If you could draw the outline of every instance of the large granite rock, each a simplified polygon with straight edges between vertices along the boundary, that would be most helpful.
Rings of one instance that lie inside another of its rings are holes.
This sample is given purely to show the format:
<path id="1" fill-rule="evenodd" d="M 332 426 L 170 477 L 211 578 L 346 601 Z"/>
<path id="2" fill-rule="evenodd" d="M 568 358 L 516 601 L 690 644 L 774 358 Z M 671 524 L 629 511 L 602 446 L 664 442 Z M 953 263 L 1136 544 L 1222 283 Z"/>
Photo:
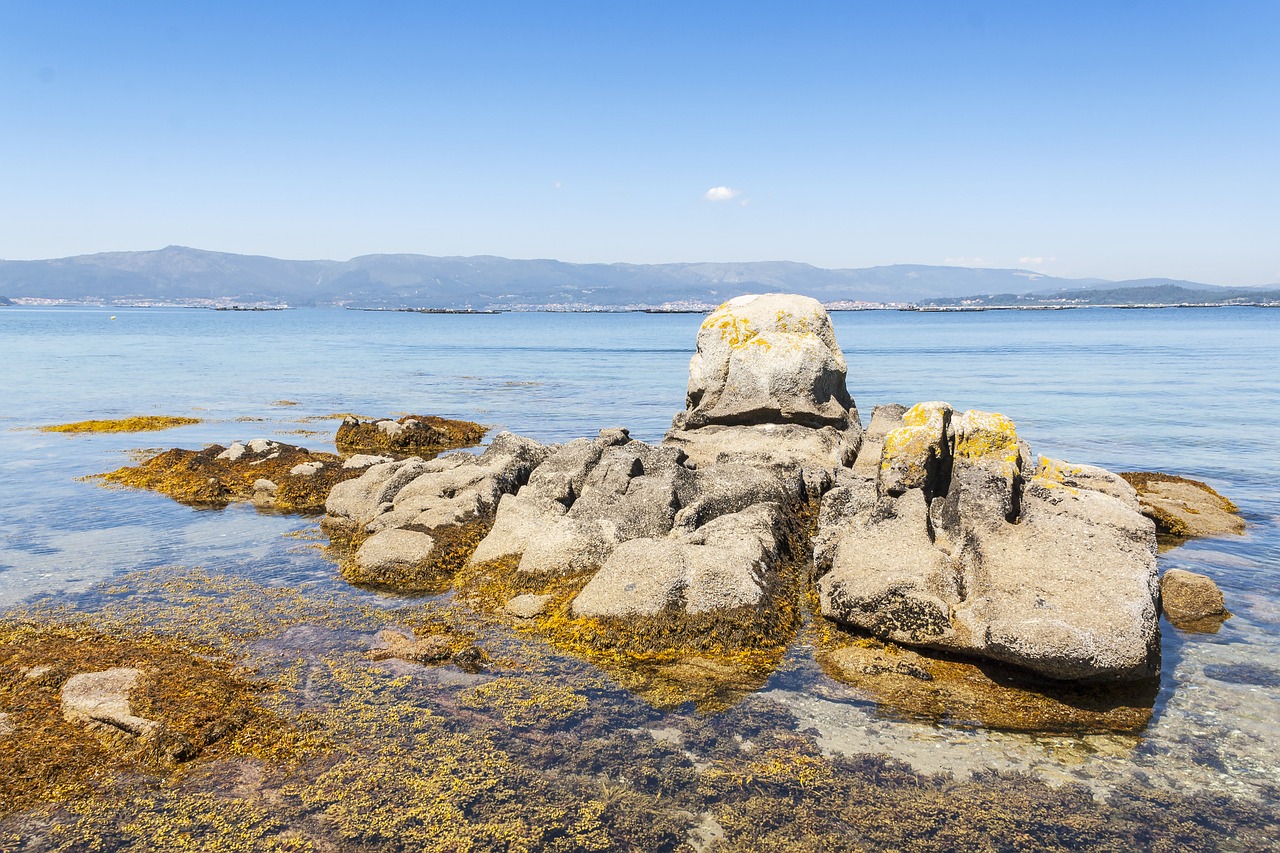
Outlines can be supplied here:
<path id="1" fill-rule="evenodd" d="M 993 658 L 1063 680 L 1136 679 L 1158 671 L 1159 646 L 1154 526 L 1138 512 L 1133 489 L 1108 471 L 1033 457 L 1007 417 L 986 412 L 956 412 L 944 403 L 925 403 L 902 413 L 902 425 L 884 432 L 874 481 L 858 478 L 829 492 L 822 503 L 815 554 L 822 576 L 818 583 L 822 615 L 893 641 Z M 866 474 L 873 470 L 859 458 L 854 472 Z"/>
<path id="2" fill-rule="evenodd" d="M 685 410 L 676 416 L 664 442 L 680 447 L 697 466 L 733 461 L 806 470 L 811 492 L 823 491 L 834 479 L 834 470 L 852 463 L 861 440 L 861 423 L 845 384 L 847 366 L 826 311 L 812 298 L 783 294 L 740 296 L 723 304 L 704 321 L 698 333 L 696 353 L 691 360 Z"/>
<path id="3" fill-rule="evenodd" d="M 572 604 L 575 615 L 605 616 L 652 615 L 666 611 L 697 613 L 759 604 L 775 589 L 774 581 L 804 488 L 798 471 L 787 476 L 738 463 L 692 469 L 680 448 L 630 440 L 624 430 L 605 430 L 595 439 L 579 439 L 562 446 L 534 471 L 525 487 L 501 500 L 492 529 L 471 556 L 474 564 L 511 560 L 519 574 L 548 576 L 589 573 L 594 575 Z"/>
<path id="4" fill-rule="evenodd" d="M 416 457 L 368 466 L 360 477 L 340 483 L 332 489 L 326 502 L 325 528 L 350 536 L 412 526 L 425 530 L 443 524 L 458 524 L 468 519 L 492 514 L 503 494 L 514 492 L 546 456 L 549 450 L 534 441 L 505 432 L 499 434 L 482 454 L 456 453 L 426 461 Z"/>

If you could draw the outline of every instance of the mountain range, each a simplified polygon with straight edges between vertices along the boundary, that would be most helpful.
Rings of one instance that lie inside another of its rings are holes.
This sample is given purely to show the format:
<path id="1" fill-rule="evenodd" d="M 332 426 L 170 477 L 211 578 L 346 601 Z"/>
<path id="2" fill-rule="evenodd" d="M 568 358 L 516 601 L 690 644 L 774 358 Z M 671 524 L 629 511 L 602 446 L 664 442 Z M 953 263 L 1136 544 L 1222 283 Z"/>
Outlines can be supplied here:
<path id="1" fill-rule="evenodd" d="M 549 260 L 515 260 L 492 256 L 444 257 L 410 254 L 376 254 L 347 260 L 287 260 L 171 246 L 154 251 L 112 252 L 46 260 L 0 261 L 0 298 L 116 303 L 346 305 L 350 307 L 479 310 L 693 308 L 716 304 L 741 292 L 782 291 L 807 294 L 827 303 L 942 303 L 982 294 L 1048 293 L 1165 285 L 1197 291 L 1224 291 L 1211 285 L 1160 279 L 1129 282 L 1057 278 L 1019 269 L 992 269 L 900 264 L 856 269 L 826 269 L 795 262 L 634 264 L 580 264 Z"/>

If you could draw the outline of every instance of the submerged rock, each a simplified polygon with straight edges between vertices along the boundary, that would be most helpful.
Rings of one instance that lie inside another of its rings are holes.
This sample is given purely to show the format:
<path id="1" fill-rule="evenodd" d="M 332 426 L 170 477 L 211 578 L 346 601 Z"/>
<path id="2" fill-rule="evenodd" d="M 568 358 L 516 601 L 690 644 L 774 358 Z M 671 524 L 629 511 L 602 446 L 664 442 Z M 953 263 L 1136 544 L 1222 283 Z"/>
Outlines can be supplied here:
<path id="1" fill-rule="evenodd" d="M 194 757 L 197 752 L 195 745 L 183 735 L 172 731 L 158 721 L 147 719 L 137 715 L 130 700 L 130 694 L 143 674 L 139 669 L 127 667 L 115 667 L 104 671 L 76 674 L 68 679 L 60 691 L 63 717 L 71 722 L 83 723 L 107 732 L 127 735 L 168 761 L 183 761 Z"/>

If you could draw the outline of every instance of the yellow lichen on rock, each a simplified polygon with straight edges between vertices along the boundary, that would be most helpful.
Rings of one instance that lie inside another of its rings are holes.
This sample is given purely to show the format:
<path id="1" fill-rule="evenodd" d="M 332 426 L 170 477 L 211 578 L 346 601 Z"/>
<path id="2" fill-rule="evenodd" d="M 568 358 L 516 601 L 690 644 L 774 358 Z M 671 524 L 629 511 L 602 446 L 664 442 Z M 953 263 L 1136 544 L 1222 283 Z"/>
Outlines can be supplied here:
<path id="1" fill-rule="evenodd" d="M 200 423 L 200 418 L 173 416 L 135 416 L 121 419 L 90 420 L 39 427 L 42 432 L 65 433 L 80 433 L 85 432 L 110 433 L 156 431 Z"/>
<path id="2" fill-rule="evenodd" d="M 957 458 L 1006 462 L 1016 466 L 1019 454 L 1019 442 L 1014 423 L 1003 414 L 969 410 L 955 420 L 956 430 L 954 453 Z"/>

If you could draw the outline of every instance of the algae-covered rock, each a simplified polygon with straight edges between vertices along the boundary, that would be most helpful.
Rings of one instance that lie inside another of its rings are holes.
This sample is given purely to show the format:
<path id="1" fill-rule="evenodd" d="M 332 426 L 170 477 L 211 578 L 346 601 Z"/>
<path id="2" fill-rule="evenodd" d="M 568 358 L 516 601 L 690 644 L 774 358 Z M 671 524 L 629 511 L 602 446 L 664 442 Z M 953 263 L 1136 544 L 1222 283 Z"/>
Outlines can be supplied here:
<path id="1" fill-rule="evenodd" d="M 1212 633 L 1217 631 L 1223 621 L 1230 617 L 1225 605 L 1223 593 L 1214 581 L 1208 576 L 1179 569 L 1168 569 L 1161 578 L 1160 588 L 1163 613 L 1170 623 L 1183 630 Z"/>
<path id="2" fill-rule="evenodd" d="M 1203 482 L 1177 476 L 1155 472 L 1124 472 L 1119 475 L 1134 488 L 1143 513 L 1154 521 L 1159 533 L 1180 539 L 1244 533 L 1245 524 L 1236 505 Z"/>
<path id="3" fill-rule="evenodd" d="M 864 638 L 844 636 L 819 642 L 817 659 L 828 675 L 869 695 L 879 704 L 883 712 L 909 718 L 1003 730 L 1035 732 L 1141 732 L 1150 722 L 1159 685 L 1158 679 L 1097 684 L 1083 684 L 1050 680 L 992 662 L 922 654 L 910 648 Z"/>
<path id="4" fill-rule="evenodd" d="M 212 445 L 201 450 L 169 449 L 135 466 L 127 466 L 100 476 L 103 482 L 157 491 L 185 504 L 204 507 L 223 507 L 232 502 L 250 501 L 259 507 L 287 512 L 316 512 L 322 509 L 333 486 L 360 474 L 360 470 L 344 468 L 341 457 L 267 439 L 255 439 L 248 442 L 234 442 L 230 446 Z"/>
<path id="5" fill-rule="evenodd" d="M 872 501 L 869 486 L 848 485 L 837 488 L 819 516 L 819 569 L 831 568 L 818 580 L 821 613 L 840 622 L 898 642 L 992 658 L 1062 680 L 1142 679 L 1158 671 L 1159 650 L 1154 531 L 1113 474 L 1046 461 L 1038 465 L 1008 418 L 995 413 L 971 411 L 958 414 L 944 403 L 927 403 L 903 412 L 903 426 L 886 431 L 876 475 L 876 498 Z"/>
<path id="6" fill-rule="evenodd" d="M 487 427 L 473 422 L 443 418 L 436 416 L 408 415 L 397 419 L 389 418 L 365 421 L 355 417 L 345 417 L 337 432 L 334 442 L 340 451 L 347 454 L 392 452 L 400 454 L 412 454 L 427 457 L 446 450 L 473 446 L 481 443 Z"/>

